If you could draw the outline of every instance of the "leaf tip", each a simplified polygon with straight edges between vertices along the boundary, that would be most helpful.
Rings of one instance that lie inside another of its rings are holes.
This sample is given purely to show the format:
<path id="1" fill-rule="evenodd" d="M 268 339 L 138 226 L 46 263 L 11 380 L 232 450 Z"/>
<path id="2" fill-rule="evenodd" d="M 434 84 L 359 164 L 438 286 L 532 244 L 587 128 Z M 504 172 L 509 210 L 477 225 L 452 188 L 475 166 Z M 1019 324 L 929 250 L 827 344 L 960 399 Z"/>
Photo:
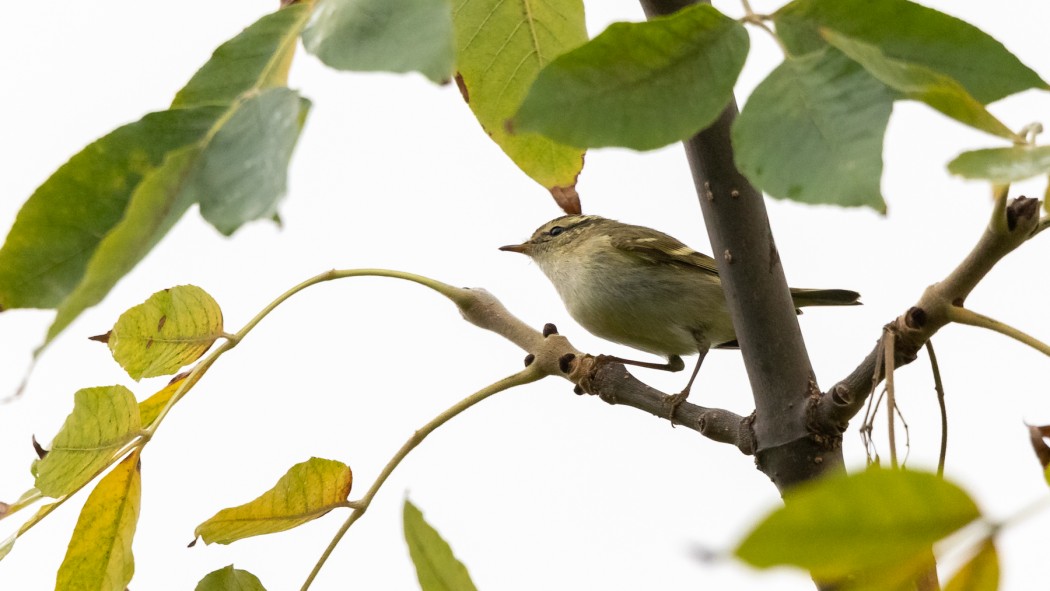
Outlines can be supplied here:
<path id="1" fill-rule="evenodd" d="M 191 540 L 191 542 L 187 544 L 187 548 L 190 548 L 195 547 L 199 538 L 200 537 L 196 536 Z"/>
<path id="2" fill-rule="evenodd" d="M 34 434 L 32 437 L 32 445 L 35 452 L 39 459 L 43 459 L 48 453 L 48 450 L 46 449 L 39 443 Z"/>
<path id="3" fill-rule="evenodd" d="M 88 337 L 88 340 L 104 343 L 108 344 L 112 331 L 107 331 L 106 333 L 99 335 Z"/>
<path id="4" fill-rule="evenodd" d="M 566 214 L 575 215 L 579 215 L 583 212 L 578 192 L 573 184 L 568 186 L 556 186 L 549 188 L 550 192 L 556 203 Z"/>

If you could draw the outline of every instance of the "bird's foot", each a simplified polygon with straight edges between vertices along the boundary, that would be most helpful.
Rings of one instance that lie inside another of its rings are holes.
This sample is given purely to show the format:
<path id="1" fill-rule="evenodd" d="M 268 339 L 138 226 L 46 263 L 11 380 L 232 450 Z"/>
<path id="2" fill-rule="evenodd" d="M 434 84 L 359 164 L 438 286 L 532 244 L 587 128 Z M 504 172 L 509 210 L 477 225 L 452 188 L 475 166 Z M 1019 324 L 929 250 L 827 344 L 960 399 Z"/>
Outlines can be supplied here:
<path id="1" fill-rule="evenodd" d="M 674 428 L 676 424 L 674 420 L 674 414 L 678 408 L 688 398 L 689 392 L 688 388 L 676 394 L 668 395 L 664 398 L 664 404 L 668 406 L 668 415 L 667 417 L 671 423 L 672 428 Z"/>

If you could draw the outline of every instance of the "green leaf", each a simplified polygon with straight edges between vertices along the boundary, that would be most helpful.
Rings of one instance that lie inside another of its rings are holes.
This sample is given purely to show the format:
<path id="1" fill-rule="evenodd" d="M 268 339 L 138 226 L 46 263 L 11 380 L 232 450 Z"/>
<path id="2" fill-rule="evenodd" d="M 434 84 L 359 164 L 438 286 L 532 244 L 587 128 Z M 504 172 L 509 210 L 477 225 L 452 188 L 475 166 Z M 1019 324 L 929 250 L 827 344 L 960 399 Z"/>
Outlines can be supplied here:
<path id="1" fill-rule="evenodd" d="M 221 108 L 206 107 L 148 114 L 137 122 L 123 126 L 86 147 L 55 172 L 23 205 L 0 253 L 0 309 L 57 307 L 78 286 L 103 238 L 121 222 L 137 188 L 144 179 L 165 163 L 168 153 L 196 141 L 205 135 L 222 113 Z"/>
<path id="2" fill-rule="evenodd" d="M 903 93 L 907 98 L 923 102 L 929 106 L 958 121 L 991 134 L 1013 140 L 1017 137 L 1008 127 L 996 118 L 960 84 L 951 78 L 924 66 L 888 57 L 877 47 L 828 30 L 822 30 L 824 36 L 828 42 L 859 63 L 871 74 L 881 82 Z"/>
<path id="3" fill-rule="evenodd" d="M 260 580 L 250 572 L 234 568 L 232 564 L 228 566 L 209 573 L 195 586 L 195 591 L 266 591 Z"/>
<path id="4" fill-rule="evenodd" d="M 945 586 L 944 591 L 996 591 L 999 587 L 1000 572 L 998 556 L 993 539 L 989 538 L 984 542 L 971 559 L 958 570 Z"/>
<path id="5" fill-rule="evenodd" d="M 892 108 L 893 94 L 858 65 L 831 47 L 796 59 L 788 58 L 755 89 L 734 125 L 732 135 L 736 163 L 751 182 L 772 196 L 804 202 L 869 207 L 884 213 L 885 205 L 880 191 L 883 139 Z"/>
<path id="6" fill-rule="evenodd" d="M 983 179 L 998 185 L 1007 184 L 1036 176 L 1050 174 L 1050 146 L 1016 146 L 1007 148 L 986 149 L 964 152 L 948 163 L 948 170 L 953 174 L 972 179 Z"/>
<path id="7" fill-rule="evenodd" d="M 418 71 L 434 82 L 446 83 L 451 79 L 455 66 L 455 54 L 451 2 L 447 0 L 319 0 L 317 11 L 302 35 L 305 49 L 329 66 L 340 70 L 405 72 Z"/>
<path id="8" fill-rule="evenodd" d="M 56 588 L 65 591 L 125 591 L 134 573 L 132 544 L 140 509 L 141 486 L 138 449 L 126 458 L 101 480 L 89 496 L 80 514 L 64 559 L 58 571 Z"/>
<path id="9" fill-rule="evenodd" d="M 195 534 L 209 544 L 213 543 L 228 544 L 243 538 L 288 530 L 318 518 L 335 508 L 345 506 L 352 483 L 352 473 L 344 463 L 314 457 L 291 468 L 277 483 L 273 488 L 254 500 L 242 505 L 221 510 L 196 528 Z"/>
<path id="10" fill-rule="evenodd" d="M 310 105 L 295 92 L 286 88 L 273 88 L 260 93 L 247 95 L 231 106 L 226 119 L 206 144 L 196 167 L 187 182 L 186 190 L 200 202 L 201 215 L 225 235 L 229 235 L 247 221 L 272 218 L 276 213 L 277 203 L 286 191 L 288 165 Z"/>
<path id="11" fill-rule="evenodd" d="M 141 426 L 137 403 L 133 394 L 122 385 L 80 389 L 74 395 L 74 407 L 54 439 L 49 453 L 35 465 L 35 485 L 44 495 L 56 498 L 74 491 L 92 479 L 101 470 L 113 460 L 113 455 L 136 436 Z"/>
<path id="12" fill-rule="evenodd" d="M 206 104 L 228 106 L 237 100 L 240 95 L 247 92 L 286 85 L 288 73 L 299 35 L 311 14 L 313 2 L 298 2 L 264 16 L 233 38 L 219 46 L 208 61 L 177 94 L 171 108 L 182 108 Z"/>
<path id="13" fill-rule="evenodd" d="M 223 333 L 222 311 L 212 297 L 199 287 L 189 285 L 170 288 L 155 293 L 143 303 L 132 308 L 123 313 L 108 336 L 108 345 L 115 359 L 134 380 L 171 374 L 202 356 Z"/>
<path id="14" fill-rule="evenodd" d="M 652 149 L 688 138 L 713 122 L 733 97 L 733 87 L 748 54 L 749 38 L 743 26 L 705 3 L 680 10 L 671 15 L 639 23 L 615 23 L 589 42 L 556 58 L 540 72 L 514 119 L 514 129 L 541 133 L 562 143 L 583 147 L 622 146 L 641 150 Z"/>
<path id="15" fill-rule="evenodd" d="M 180 188 L 192 167 L 199 152 L 194 146 L 170 152 L 163 164 L 145 175 L 132 194 L 123 217 L 101 240 L 91 257 L 80 281 L 58 307 L 57 314 L 48 332 L 47 341 L 52 340 L 86 309 L 100 302 L 114 285 L 139 262 L 181 217 L 193 202 Z"/>
<path id="16" fill-rule="evenodd" d="M 44 344 L 50 342 L 85 309 L 101 301 L 116 282 L 146 255 L 197 198 L 207 200 L 202 208 L 227 235 L 246 220 L 273 216 L 276 203 L 285 188 L 285 169 L 308 106 L 306 100 L 289 98 L 289 90 L 270 95 L 264 90 L 285 84 L 299 34 L 310 14 L 312 3 L 300 3 L 265 16 L 219 49 L 176 97 L 172 110 L 149 114 L 137 122 L 123 126 L 86 147 L 55 172 L 24 204 L 0 253 L 0 310 L 14 308 L 60 308 Z M 247 168 L 252 172 L 233 183 L 232 171 L 243 174 Z"/>
<path id="17" fill-rule="evenodd" d="M 736 550 L 736 555 L 752 565 L 763 568 L 778 565 L 793 565 L 809 570 L 817 580 L 833 582 L 853 572 L 906 561 L 929 552 L 932 544 L 979 517 L 980 512 L 969 496 L 960 488 L 932 474 L 908 471 L 871 469 L 857 474 L 835 476 L 797 487 L 785 497 L 785 506 L 774 511 L 756 526 Z"/>
<path id="18" fill-rule="evenodd" d="M 459 3 L 453 15 L 456 40 L 458 79 L 461 91 L 485 131 L 526 174 L 553 192 L 573 189 L 583 165 L 583 151 L 557 143 L 541 135 L 529 133 L 510 134 L 504 124 L 516 111 L 540 69 L 559 55 L 587 41 L 582 0 L 551 0 L 547 2 L 535 2 L 531 0 L 475 0 Z"/>
<path id="19" fill-rule="evenodd" d="M 407 499 L 404 501 L 403 514 L 404 534 L 422 591 L 477 591 L 466 568 L 454 555 L 449 545 L 431 525 L 427 523 L 419 509 Z"/>
<path id="20" fill-rule="evenodd" d="M 1036 73 L 1024 65 L 999 42 L 974 26 L 933 9 L 905 0 L 796 0 L 783 7 L 773 15 L 778 34 L 795 55 L 817 50 L 824 45 L 818 29 L 825 28 L 876 47 L 890 58 L 924 66 L 956 80 L 983 105 L 1029 88 L 1050 89 Z"/>

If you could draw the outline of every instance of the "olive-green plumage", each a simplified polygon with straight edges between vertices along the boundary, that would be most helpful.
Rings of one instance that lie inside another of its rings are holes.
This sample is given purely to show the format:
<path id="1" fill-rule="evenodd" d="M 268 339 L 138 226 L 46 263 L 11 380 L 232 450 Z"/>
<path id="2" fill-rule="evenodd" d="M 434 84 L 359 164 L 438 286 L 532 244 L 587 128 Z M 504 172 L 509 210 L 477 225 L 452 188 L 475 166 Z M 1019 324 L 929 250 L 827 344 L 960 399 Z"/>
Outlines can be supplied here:
<path id="1" fill-rule="evenodd" d="M 715 261 L 668 235 L 648 227 L 625 224 L 598 216 L 570 215 L 554 219 L 540 227 L 526 243 L 501 248 L 530 256 L 552 282 L 572 317 L 587 330 L 599 337 L 668 358 L 668 369 L 676 370 L 684 367 L 679 356 L 705 352 L 710 348 L 735 346 L 735 331 L 728 311 Z M 795 306 L 857 305 L 859 293 L 835 289 L 791 289 Z"/>

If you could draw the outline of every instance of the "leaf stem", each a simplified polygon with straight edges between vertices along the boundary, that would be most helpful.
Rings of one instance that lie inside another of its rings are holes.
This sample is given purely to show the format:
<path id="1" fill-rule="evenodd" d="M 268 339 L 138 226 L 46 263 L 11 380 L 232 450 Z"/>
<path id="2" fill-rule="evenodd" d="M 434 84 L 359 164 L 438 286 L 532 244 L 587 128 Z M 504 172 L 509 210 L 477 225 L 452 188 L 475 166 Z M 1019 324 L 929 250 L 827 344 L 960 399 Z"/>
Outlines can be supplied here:
<path id="1" fill-rule="evenodd" d="M 317 284 L 333 280 L 352 277 L 371 276 L 388 277 L 406 280 L 425 286 L 447 297 L 458 305 L 463 299 L 462 290 L 423 276 L 400 271 L 374 268 L 331 270 L 314 276 L 287 290 L 271 302 L 258 313 L 235 334 L 224 333 L 225 341 L 193 368 L 182 385 L 175 392 L 153 422 L 144 430 L 143 438 L 148 440 L 154 433 L 168 413 L 185 395 L 210 367 L 218 357 L 235 346 L 269 314 L 288 299 L 307 288 Z"/>
<path id="2" fill-rule="evenodd" d="M 323 566 L 347 531 L 366 511 L 373 498 L 400 462 L 432 432 L 454 417 L 478 403 L 495 394 L 510 388 L 534 382 L 546 376 L 537 366 L 533 365 L 517 373 L 502 379 L 470 395 L 444 411 L 413 433 L 388 462 L 364 496 L 353 503 L 357 505 L 335 535 L 315 565 L 301 588 L 302 591 L 306 591 L 314 581 Z"/>
<path id="3" fill-rule="evenodd" d="M 947 311 L 947 317 L 949 321 L 988 329 L 1012 338 L 1037 350 L 1050 357 L 1050 346 L 1020 330 L 966 308 L 958 306 L 948 306 Z"/>
<path id="4" fill-rule="evenodd" d="M 941 424 L 941 436 L 937 469 L 937 475 L 943 477 L 944 468 L 946 459 L 946 454 L 948 431 L 948 425 L 945 398 L 945 394 L 938 361 L 932 343 L 932 339 L 926 341 L 925 346 L 928 352 L 940 412 Z"/>

